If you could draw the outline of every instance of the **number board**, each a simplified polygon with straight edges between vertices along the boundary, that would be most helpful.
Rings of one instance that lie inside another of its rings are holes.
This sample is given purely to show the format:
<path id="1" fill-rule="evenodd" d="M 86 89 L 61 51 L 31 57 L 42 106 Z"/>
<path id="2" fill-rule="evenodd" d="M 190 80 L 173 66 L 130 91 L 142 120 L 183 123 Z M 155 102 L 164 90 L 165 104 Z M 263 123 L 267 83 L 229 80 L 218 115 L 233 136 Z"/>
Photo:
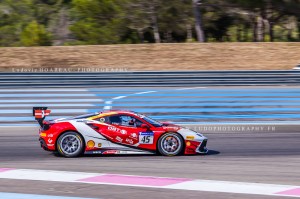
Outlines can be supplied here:
<path id="1" fill-rule="evenodd" d="M 153 132 L 140 132 L 139 135 L 139 144 L 153 144 L 154 134 Z"/>

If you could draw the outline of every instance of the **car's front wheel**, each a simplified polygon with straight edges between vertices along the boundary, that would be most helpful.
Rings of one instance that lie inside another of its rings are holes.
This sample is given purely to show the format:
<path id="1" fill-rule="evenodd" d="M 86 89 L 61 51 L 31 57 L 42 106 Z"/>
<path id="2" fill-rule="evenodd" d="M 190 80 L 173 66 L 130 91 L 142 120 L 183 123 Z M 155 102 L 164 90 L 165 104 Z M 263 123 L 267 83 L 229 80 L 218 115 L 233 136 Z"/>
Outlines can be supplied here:
<path id="1" fill-rule="evenodd" d="M 184 142 L 182 137 L 177 133 L 166 133 L 159 138 L 158 143 L 158 150 L 160 153 L 161 154 L 167 156 L 173 156 L 181 154 L 184 148 Z"/>
<path id="2" fill-rule="evenodd" d="M 65 157 L 76 157 L 80 156 L 83 152 L 84 148 L 84 143 L 83 139 L 80 134 L 76 133 L 78 132 L 73 132 L 69 131 L 64 133 L 58 138 L 57 145 L 57 149 L 59 154 Z"/>

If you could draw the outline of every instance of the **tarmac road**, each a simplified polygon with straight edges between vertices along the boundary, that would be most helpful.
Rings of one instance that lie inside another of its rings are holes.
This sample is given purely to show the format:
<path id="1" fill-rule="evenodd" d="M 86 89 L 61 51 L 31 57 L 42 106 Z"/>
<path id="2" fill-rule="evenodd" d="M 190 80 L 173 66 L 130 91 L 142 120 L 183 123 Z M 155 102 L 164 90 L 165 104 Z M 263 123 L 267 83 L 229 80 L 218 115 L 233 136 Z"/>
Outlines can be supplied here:
<path id="1" fill-rule="evenodd" d="M 290 133 L 288 125 L 283 132 L 268 132 L 256 133 L 255 136 L 251 133 L 230 133 L 222 132 L 205 134 L 209 138 L 208 147 L 211 151 L 208 155 L 185 156 L 173 157 L 166 157 L 150 155 L 128 156 L 86 156 L 74 159 L 68 159 L 54 156 L 52 153 L 44 151 L 39 147 L 37 132 L 37 127 L 1 127 L 0 146 L 0 168 L 13 168 L 70 171 L 92 172 L 99 173 L 109 173 L 166 177 L 174 177 L 213 180 L 267 183 L 274 184 L 283 184 L 300 186 L 300 146 L 299 142 L 300 138 L 300 133 Z M 104 185 L 97 185 L 74 183 L 66 183 L 34 181 L 0 179 L 0 192 L 30 193 L 35 194 L 70 196 L 102 198 L 196 198 L 275 198 L 272 196 L 268 196 L 206 192 L 131 187 Z"/>

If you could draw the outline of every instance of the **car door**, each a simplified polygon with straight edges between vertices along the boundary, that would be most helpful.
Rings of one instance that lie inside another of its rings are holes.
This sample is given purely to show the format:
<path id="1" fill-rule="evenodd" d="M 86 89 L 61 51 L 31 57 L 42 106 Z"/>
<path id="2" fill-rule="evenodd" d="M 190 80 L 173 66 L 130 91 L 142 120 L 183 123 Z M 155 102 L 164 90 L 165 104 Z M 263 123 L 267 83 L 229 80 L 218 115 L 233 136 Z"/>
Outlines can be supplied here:
<path id="1" fill-rule="evenodd" d="M 108 127 L 108 129 L 111 135 L 110 137 L 112 137 L 112 141 L 123 144 L 128 145 L 135 146 L 139 145 L 141 136 L 140 138 L 141 133 L 147 132 L 147 129 L 142 127 L 143 122 L 142 122 L 138 119 L 132 116 L 124 114 L 122 114 L 118 115 L 110 116 L 109 119 L 111 126 L 112 127 Z M 145 137 L 144 141 L 147 142 L 151 143 L 151 135 L 149 138 Z M 152 141 L 153 143 L 153 138 Z"/>

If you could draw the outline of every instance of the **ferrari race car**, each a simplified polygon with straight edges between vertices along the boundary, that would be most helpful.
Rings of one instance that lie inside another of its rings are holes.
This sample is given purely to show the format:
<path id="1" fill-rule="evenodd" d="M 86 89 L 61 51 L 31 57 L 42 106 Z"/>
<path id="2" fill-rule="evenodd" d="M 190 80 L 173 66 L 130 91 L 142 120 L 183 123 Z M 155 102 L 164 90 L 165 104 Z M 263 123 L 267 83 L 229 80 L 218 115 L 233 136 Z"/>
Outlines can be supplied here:
<path id="1" fill-rule="evenodd" d="M 50 114 L 50 110 L 47 110 L 47 107 L 33 107 L 33 114 L 41 127 L 39 131 L 39 139 L 41 147 L 45 150 L 50 151 L 56 151 L 61 155 L 65 157 L 76 157 L 82 154 L 153 154 L 158 153 L 167 156 L 172 156 L 182 154 L 204 154 L 208 152 L 206 146 L 207 142 L 207 138 L 200 133 L 169 123 L 161 123 L 150 118 L 150 117 L 130 111 L 114 111 L 100 112 L 73 117 L 44 121 L 45 117 Z"/>

